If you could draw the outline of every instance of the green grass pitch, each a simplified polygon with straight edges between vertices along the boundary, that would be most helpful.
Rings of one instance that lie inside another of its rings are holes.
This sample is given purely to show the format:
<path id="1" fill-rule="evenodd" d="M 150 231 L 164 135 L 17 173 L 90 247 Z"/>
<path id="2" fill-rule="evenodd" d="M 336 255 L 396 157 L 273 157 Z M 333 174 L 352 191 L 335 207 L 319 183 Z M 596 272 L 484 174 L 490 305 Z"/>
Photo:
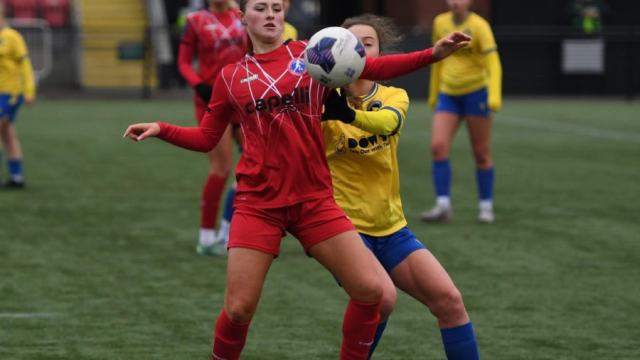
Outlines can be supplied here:
<path id="1" fill-rule="evenodd" d="M 199 197 L 207 169 L 205 156 L 174 148 L 154 139 L 138 144 L 121 138 L 128 123 L 162 120 L 192 126 L 192 109 L 189 101 L 159 102 L 43 101 L 19 114 L 18 129 L 23 142 L 28 189 L 23 192 L 0 191 L 0 359 L 110 359 L 210 359 L 214 323 L 222 307 L 226 259 L 195 256 L 199 216 Z M 640 359 L 640 105 L 620 102 L 509 101 L 494 122 L 493 152 L 496 165 L 496 225 L 478 226 L 475 176 L 466 129 L 458 133 L 452 150 L 454 223 L 428 226 L 418 221 L 418 214 L 432 205 L 429 145 L 430 113 L 422 101 L 414 101 L 400 143 L 402 194 L 410 227 L 441 261 L 461 291 L 474 324 L 483 360 L 549 359 L 604 360 Z M 341 321 L 348 298 L 327 272 L 305 256 L 296 241 L 288 236 L 283 242 L 281 257 L 274 262 L 242 359 L 338 359 Z M 445 359 L 437 324 L 426 308 L 402 294 L 374 359 Z"/>

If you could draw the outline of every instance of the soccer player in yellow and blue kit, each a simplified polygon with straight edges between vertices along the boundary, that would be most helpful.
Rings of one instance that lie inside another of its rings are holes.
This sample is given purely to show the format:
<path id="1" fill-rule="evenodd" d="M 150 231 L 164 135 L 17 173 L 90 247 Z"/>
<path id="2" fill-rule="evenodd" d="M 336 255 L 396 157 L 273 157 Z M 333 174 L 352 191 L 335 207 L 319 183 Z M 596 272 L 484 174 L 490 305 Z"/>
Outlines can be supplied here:
<path id="1" fill-rule="evenodd" d="M 285 21 L 284 24 L 284 29 L 283 36 L 285 40 L 289 39 L 298 40 L 298 32 L 296 28 L 292 25 L 289 23 Z M 291 3 L 292 0 L 284 0 L 284 7 L 285 17 L 287 17 L 290 9 Z"/>
<path id="2" fill-rule="evenodd" d="M 326 152 L 333 181 L 335 200 L 351 219 L 366 245 L 379 261 L 376 265 L 384 290 L 379 325 L 369 353 L 370 359 L 385 329 L 397 297 L 396 286 L 427 306 L 438 319 L 446 354 L 448 360 L 478 360 L 479 354 L 474 333 L 460 294 L 450 277 L 432 254 L 418 241 L 413 233 L 408 229 L 401 202 L 397 150 L 400 135 L 406 118 L 409 102 L 408 94 L 402 89 L 384 86 L 368 80 L 357 80 L 339 94 L 333 92 L 326 103 L 322 123 L 325 140 Z M 389 52 L 389 48 L 401 40 L 396 28 L 389 19 L 368 15 L 347 19 L 343 26 L 356 34 L 364 45 L 367 56 L 376 57 Z M 349 96 L 350 107 L 347 101 L 347 92 Z"/>
<path id="3" fill-rule="evenodd" d="M 478 220 L 482 223 L 493 223 L 495 219 L 493 208 L 494 166 L 490 151 L 491 127 L 491 112 L 501 110 L 502 70 L 496 43 L 489 24 L 478 15 L 469 10 L 473 0 L 446 0 L 451 11 L 436 17 L 433 28 L 433 42 L 437 41 L 453 30 L 461 31 L 473 37 L 471 45 L 432 67 L 430 88 L 429 105 L 435 109 L 432 125 L 432 148 L 433 162 L 432 167 L 434 187 L 437 195 L 437 202 L 434 208 L 422 214 L 421 219 L 426 222 L 441 221 L 450 221 L 452 217 L 451 196 L 451 183 L 452 173 L 449 157 L 449 151 L 452 140 L 462 119 L 466 119 L 472 145 L 476 167 L 476 176 L 480 199 Z"/>
<path id="4" fill-rule="evenodd" d="M 16 135 L 14 122 L 19 108 L 23 101 L 30 106 L 35 100 L 35 86 L 32 67 L 25 42 L 21 35 L 16 31 L 7 26 L 2 5 L 0 3 L 0 137 L 6 148 L 10 178 L 4 187 L 20 189 L 24 187 L 24 180 L 22 170 L 22 153 L 20 143 Z M 0 165 L 2 155 L 0 151 Z"/>

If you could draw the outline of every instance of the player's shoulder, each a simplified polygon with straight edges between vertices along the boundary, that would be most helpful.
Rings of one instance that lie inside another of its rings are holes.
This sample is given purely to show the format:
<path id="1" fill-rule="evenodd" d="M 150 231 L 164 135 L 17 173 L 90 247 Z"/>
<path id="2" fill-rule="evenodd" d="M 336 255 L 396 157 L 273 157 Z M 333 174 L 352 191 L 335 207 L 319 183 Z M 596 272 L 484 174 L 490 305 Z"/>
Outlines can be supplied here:
<path id="1" fill-rule="evenodd" d="M 187 21 L 192 21 L 197 20 L 201 18 L 206 15 L 207 10 L 206 9 L 202 9 L 202 10 L 192 12 L 187 15 Z"/>
<path id="2" fill-rule="evenodd" d="M 387 86 L 378 84 L 378 91 L 375 98 L 383 98 L 387 99 L 392 97 L 400 99 L 408 99 L 408 94 L 404 89 L 391 86 Z"/>
<path id="3" fill-rule="evenodd" d="M 446 12 L 436 16 L 434 20 L 434 25 L 439 26 L 451 21 L 452 17 L 452 13 L 450 12 Z"/>
<path id="4" fill-rule="evenodd" d="M 469 21 L 474 26 L 480 27 L 484 29 L 490 29 L 490 25 L 486 19 L 485 19 L 481 16 L 475 13 L 471 13 Z"/>
<path id="5" fill-rule="evenodd" d="M 10 27 L 5 27 L 3 30 L 3 35 L 7 38 L 20 38 L 23 36 L 18 31 Z"/>

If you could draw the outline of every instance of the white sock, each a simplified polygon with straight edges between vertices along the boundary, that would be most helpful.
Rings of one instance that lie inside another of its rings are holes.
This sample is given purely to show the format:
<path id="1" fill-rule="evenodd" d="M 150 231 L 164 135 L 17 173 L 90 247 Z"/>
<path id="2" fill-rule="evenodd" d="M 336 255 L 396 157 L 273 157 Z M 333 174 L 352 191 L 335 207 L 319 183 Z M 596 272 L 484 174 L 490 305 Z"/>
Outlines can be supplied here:
<path id="1" fill-rule="evenodd" d="M 227 220 L 223 219 L 222 219 L 219 226 L 218 235 L 218 241 L 223 243 L 227 243 L 229 239 L 230 224 Z"/>
<path id="2" fill-rule="evenodd" d="M 480 211 L 481 210 L 493 210 L 493 200 L 481 200 L 479 204 Z"/>
<path id="3" fill-rule="evenodd" d="M 216 239 L 215 233 L 215 229 L 202 229 L 201 227 L 200 232 L 199 241 L 199 245 L 203 247 L 208 247 L 214 244 Z"/>
<path id="4" fill-rule="evenodd" d="M 451 201 L 449 196 L 438 196 L 437 199 L 437 206 L 441 207 L 450 208 L 451 206 Z"/>

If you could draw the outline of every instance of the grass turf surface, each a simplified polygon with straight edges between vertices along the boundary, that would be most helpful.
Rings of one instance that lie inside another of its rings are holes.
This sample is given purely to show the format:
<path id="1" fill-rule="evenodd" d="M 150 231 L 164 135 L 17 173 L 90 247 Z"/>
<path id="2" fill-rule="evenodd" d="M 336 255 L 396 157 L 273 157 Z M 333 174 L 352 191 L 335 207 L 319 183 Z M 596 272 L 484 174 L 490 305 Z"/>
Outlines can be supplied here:
<path id="1" fill-rule="evenodd" d="M 120 138 L 128 123 L 160 120 L 192 125 L 190 102 L 111 102 L 41 101 L 34 109 L 23 109 L 17 126 L 25 149 L 28 189 L 23 192 L 0 191 L 0 359 L 209 359 L 215 320 L 222 307 L 226 259 L 197 257 L 194 250 L 199 222 L 199 195 L 207 172 L 205 156 L 174 148 L 152 139 L 139 145 Z M 423 225 L 417 220 L 419 213 L 432 205 L 429 145 L 429 112 L 421 101 L 414 101 L 400 143 L 402 194 L 410 227 L 446 267 L 461 291 L 475 327 L 483 359 L 498 360 L 529 359 L 640 359 L 640 182 L 640 105 L 614 102 L 508 102 L 494 123 L 493 151 L 496 164 L 496 225 L 476 225 L 477 205 L 475 177 L 466 130 L 459 132 L 452 150 L 455 222 L 444 225 Z M 328 273 L 305 256 L 294 238 L 287 237 L 268 277 L 260 306 L 251 328 L 243 359 L 337 359 L 341 337 L 340 329 L 347 298 Z M 374 359 L 445 359 L 436 321 L 422 305 L 402 294 Z"/>

